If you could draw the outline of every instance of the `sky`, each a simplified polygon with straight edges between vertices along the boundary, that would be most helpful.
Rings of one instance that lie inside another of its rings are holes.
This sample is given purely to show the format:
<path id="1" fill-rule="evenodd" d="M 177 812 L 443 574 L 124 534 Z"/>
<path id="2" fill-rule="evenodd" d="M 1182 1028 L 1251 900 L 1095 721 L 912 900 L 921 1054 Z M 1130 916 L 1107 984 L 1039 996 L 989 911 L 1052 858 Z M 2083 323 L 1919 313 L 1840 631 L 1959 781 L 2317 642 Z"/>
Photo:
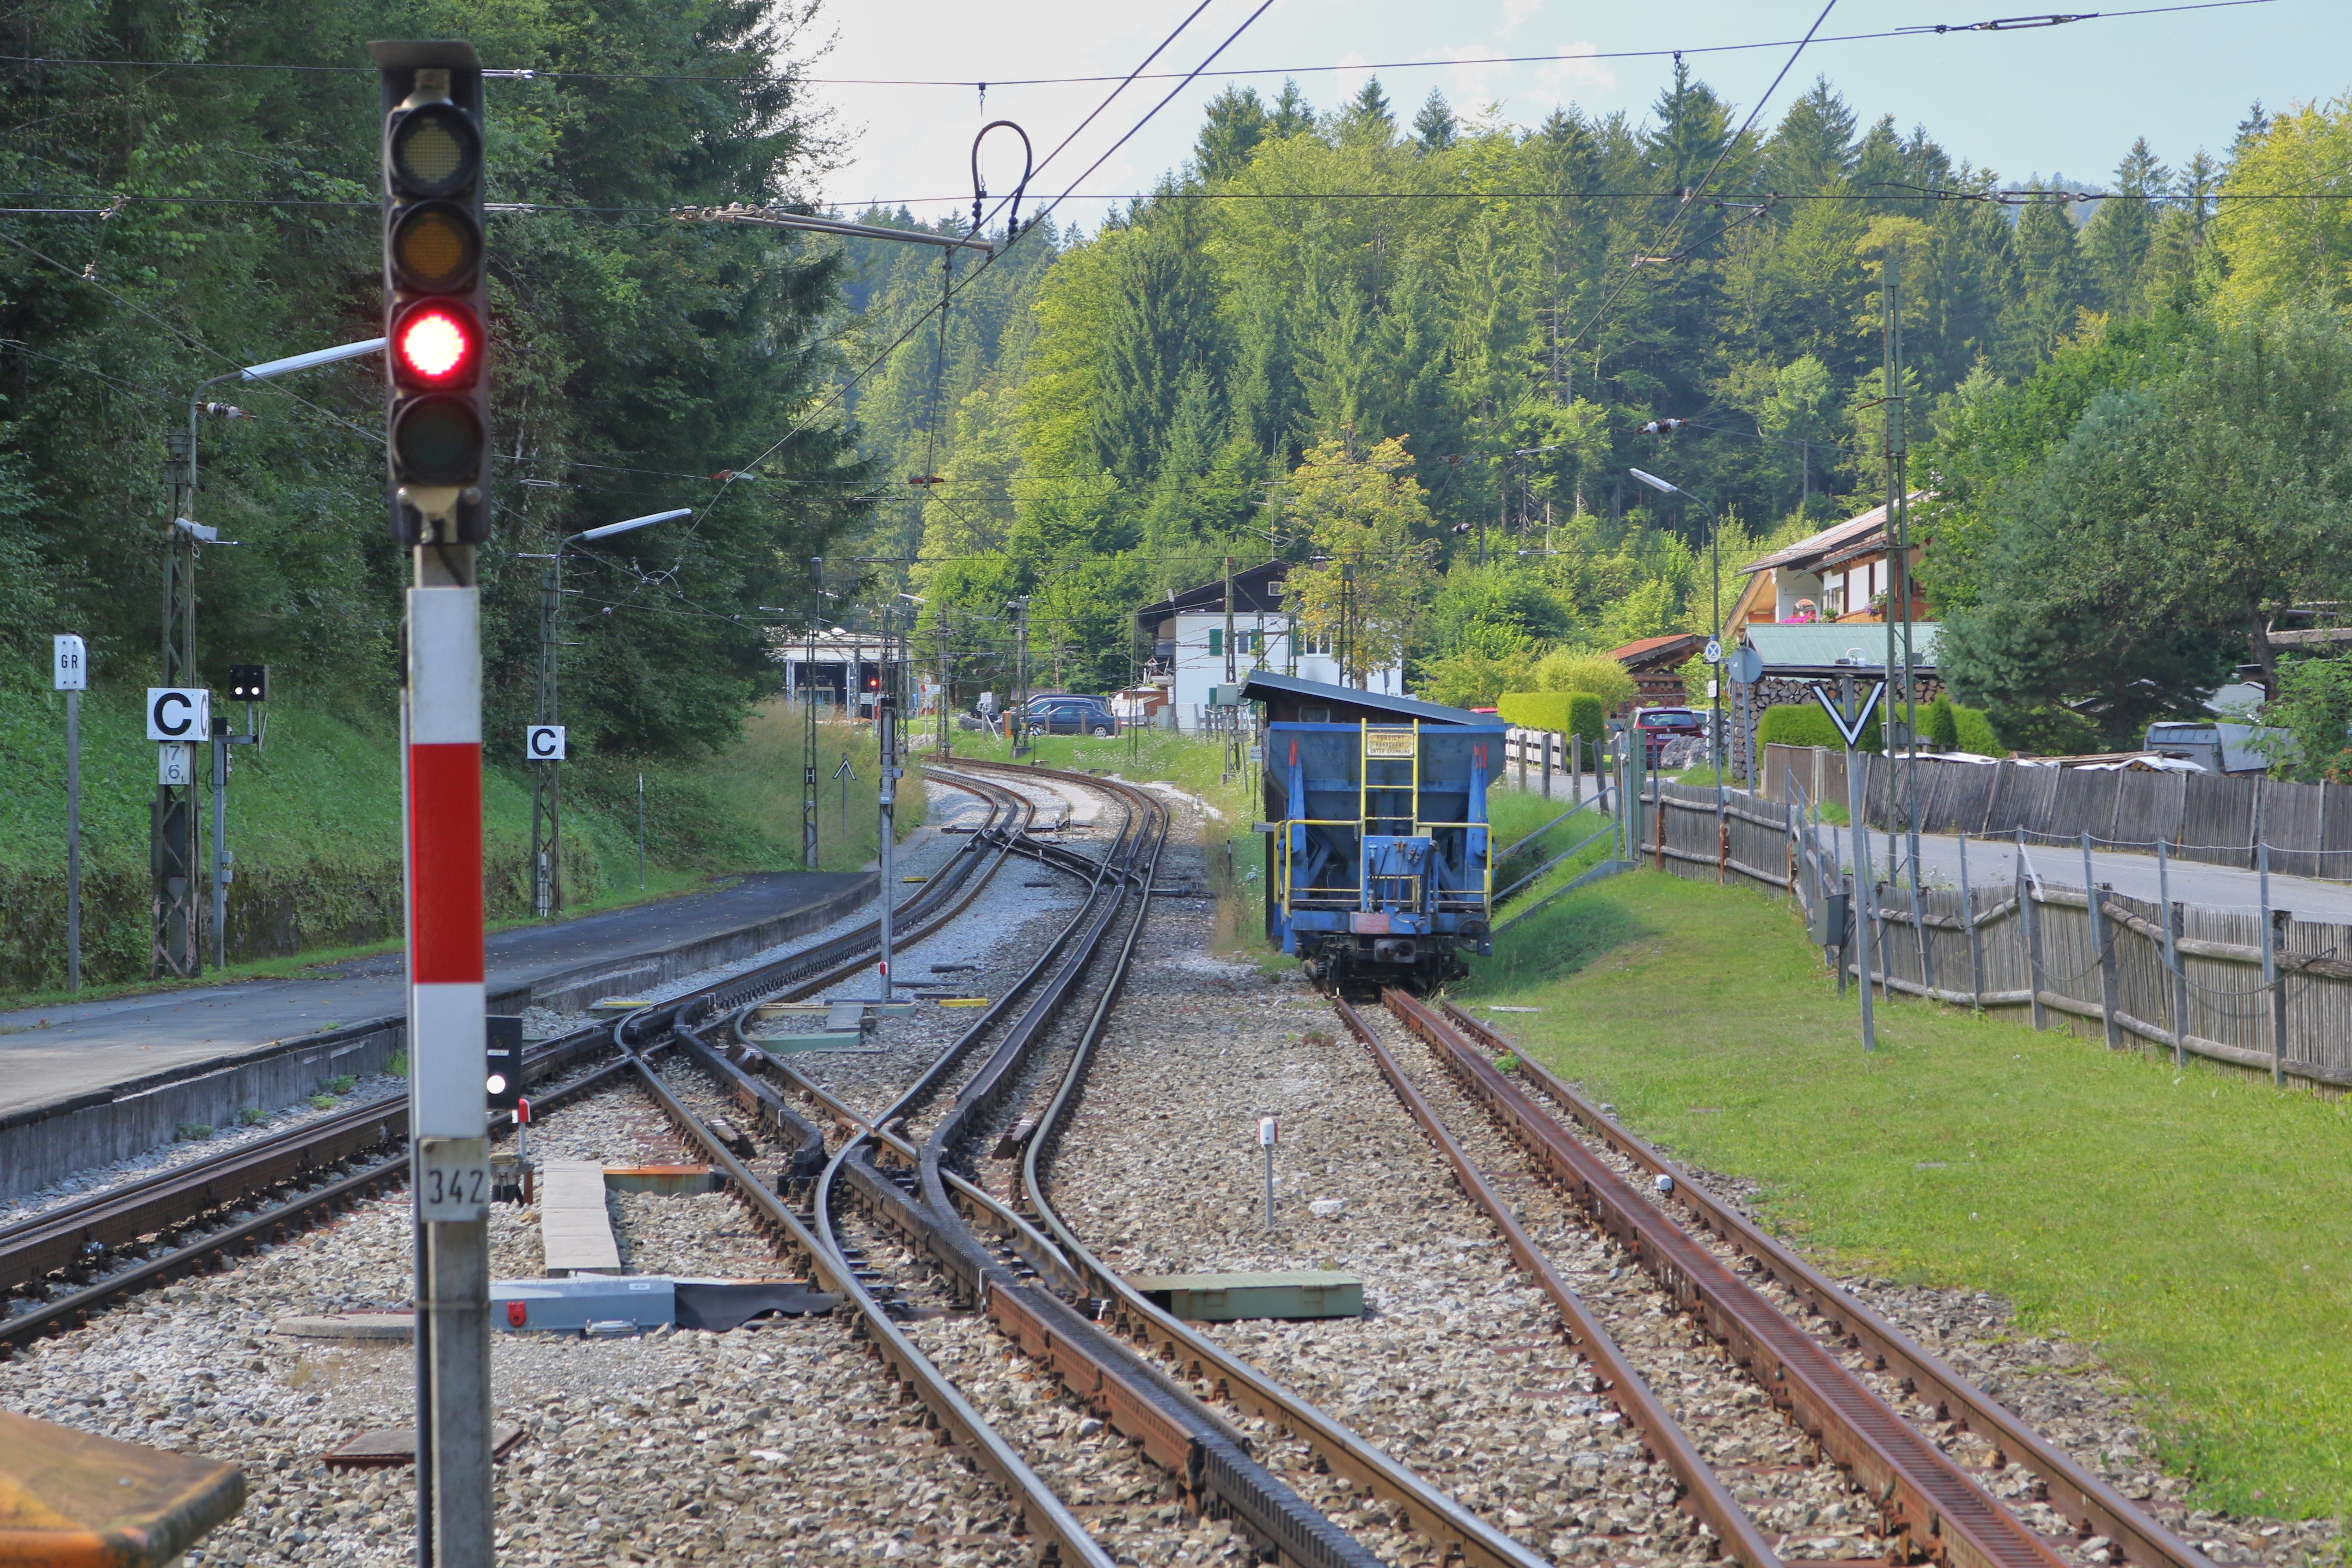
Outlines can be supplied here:
<path id="1" fill-rule="evenodd" d="M 1333 108 L 1375 74 L 1403 121 L 1435 86 L 1465 118 L 1493 108 L 1506 122 L 1532 127 L 1562 103 L 1643 119 L 1672 78 L 1674 48 L 1745 118 L 1767 92 L 1821 11 L 1821 0 L 1274 0 L 1197 79 L 1146 121 L 1178 80 L 1139 80 L 1078 127 L 1201 0 L 827 0 L 796 53 L 831 40 L 807 70 L 842 142 L 841 165 L 815 179 L 808 195 L 854 209 L 877 197 L 928 216 L 971 208 L 971 141 L 990 120 L 1016 121 L 1046 166 L 1034 178 L 1029 215 L 1109 154 L 1055 216 L 1093 228 L 1118 195 L 1142 190 L 1188 155 L 1208 100 L 1233 79 L 1272 98 L 1289 69 L 1318 110 Z M 2352 5 L 2343 0 L 2271 0 L 2150 16 L 2118 13 L 2058 26 L 1836 41 L 1836 36 L 1991 20 L 2037 0 L 1836 0 L 1817 35 L 1763 106 L 1765 129 L 1819 76 L 1826 76 L 1865 123 L 1891 112 L 1904 132 L 1921 124 L 1952 154 L 2012 180 L 2062 174 L 2079 186 L 2102 182 L 2137 135 L 2174 166 L 2201 147 L 2221 157 L 2250 106 L 2327 100 L 2352 89 Z M 1183 74 L 1210 56 L 1256 11 L 1261 0 L 1210 0 L 1150 68 Z M 1007 193 L 1021 174 L 1018 139 L 997 131 L 982 151 L 991 195 Z M 1093 75 L 1110 81 L 1008 86 L 1014 79 Z M 870 79 L 945 80 L 946 86 L 873 85 Z M 1489 56 L 1561 57 L 1512 64 L 1478 63 Z"/>

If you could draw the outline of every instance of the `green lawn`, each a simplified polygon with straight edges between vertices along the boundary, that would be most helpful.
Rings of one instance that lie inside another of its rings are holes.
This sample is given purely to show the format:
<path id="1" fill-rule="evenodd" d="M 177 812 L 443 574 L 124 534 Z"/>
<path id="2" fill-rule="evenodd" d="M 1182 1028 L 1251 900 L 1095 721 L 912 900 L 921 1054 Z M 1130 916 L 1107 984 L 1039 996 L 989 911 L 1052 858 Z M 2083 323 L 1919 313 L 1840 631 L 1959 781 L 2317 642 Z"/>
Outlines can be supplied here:
<path id="1" fill-rule="evenodd" d="M 1762 1182 L 1761 1209 L 1784 1231 L 1842 1265 L 1936 1286 L 1990 1290 L 2013 1301 L 2028 1328 L 2062 1330 L 2098 1349 L 2141 1393 L 2168 1467 L 2194 1478 L 2201 1501 L 2235 1510 L 2338 1515 L 2352 1507 L 2352 1106 L 2199 1065 L 2177 1072 L 2166 1060 L 1918 1001 L 1879 1007 L 1879 1051 L 1864 1055 L 1852 994 L 1843 1004 L 1787 904 L 1644 870 L 1572 894 L 1510 932 L 1457 995 L 1539 1007 L 1507 1023 L 1535 1056 L 1614 1103 L 1626 1122 L 1702 1166 Z"/>
<path id="2" fill-rule="evenodd" d="M 389 716 L 335 709 L 288 690 L 270 705 L 266 744 L 233 753 L 227 840 L 236 855 L 231 905 L 232 975 L 288 973 L 309 961 L 382 949 L 396 930 L 402 869 L 396 726 Z M 646 762 L 581 750 L 562 768 L 568 914 L 677 891 L 730 871 L 798 868 L 803 735 L 799 710 L 773 701 L 753 710 L 734 744 L 698 756 Z M 34 1005 L 61 997 L 64 974 L 64 778 L 61 699 L 17 682 L 0 685 L 0 764 L 13 786 L 0 795 L 0 1005 Z M 146 986 L 150 816 L 156 747 L 145 740 L 138 690 L 92 691 L 82 704 L 84 996 Z M 870 726 L 823 723 L 817 740 L 822 867 L 854 869 L 877 854 L 876 752 Z M 484 815 L 487 910 L 494 924 L 528 918 L 532 784 L 509 745 L 486 746 Z M 923 820 L 926 796 L 918 786 L 902 790 L 897 824 L 903 834 Z M 638 769 L 645 779 L 645 887 L 637 879 Z M 845 755 L 856 770 L 845 820 L 834 770 Z M 200 857 L 209 855 L 210 800 L 205 790 Z"/>

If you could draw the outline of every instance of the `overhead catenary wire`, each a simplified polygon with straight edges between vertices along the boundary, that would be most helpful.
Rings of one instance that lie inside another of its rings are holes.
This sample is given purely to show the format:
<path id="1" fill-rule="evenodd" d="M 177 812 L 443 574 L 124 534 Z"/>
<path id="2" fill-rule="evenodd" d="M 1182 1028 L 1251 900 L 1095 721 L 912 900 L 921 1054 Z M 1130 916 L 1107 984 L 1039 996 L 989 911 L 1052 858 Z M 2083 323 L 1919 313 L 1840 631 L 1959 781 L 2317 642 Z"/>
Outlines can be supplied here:
<path id="1" fill-rule="evenodd" d="M 1234 68 L 1222 74 L 1231 77 L 1297 76 L 1507 65 L 1550 65 L 1749 52 L 1789 47 L 1798 40 L 1780 38 L 1728 43 L 1619 49 Z M 1924 25 L 1826 36 L 1812 40 L 1822 45 L 1976 34 L 2000 34 L 2101 20 L 2116 20 L 2272 5 L 2281 0 L 2189 0 L 2177 4 Z M 1168 79 L 1179 73 L 1137 73 L 1123 78 L 1108 74 L 986 78 L 849 77 L 789 73 L 779 79 L 789 85 L 930 88 L 959 90 L 1095 84 L 1109 81 Z M 21 65 L 156 70 L 278 70 L 325 74 L 373 75 L 373 67 L 280 62 L 181 61 L 0 55 L 0 60 Z M 497 81 L 631 80 L 728 83 L 747 79 L 748 73 L 625 72 L 529 68 L 486 69 L 484 77 Z"/>
<path id="2" fill-rule="evenodd" d="M 1573 201 L 1653 203 L 1678 199 L 1683 193 L 1672 190 L 1540 190 L 1511 189 L 1251 191 L 1167 188 L 1147 191 L 1066 192 L 1062 199 L 1162 203 L 1254 203 L 1336 201 Z M 2188 205 L 2198 198 L 2173 192 L 2007 187 L 1979 189 L 1920 186 L 1899 182 L 1858 182 L 1846 189 L 1763 193 L 1771 204 L 1916 201 L 1923 203 L 1979 202 L 2006 206 L 2130 202 L 2158 206 Z M 0 216 L 113 218 L 130 204 L 247 207 L 333 208 L 373 215 L 380 203 L 260 196 L 117 195 L 105 206 L 0 206 Z M 535 204 L 494 204 L 488 208 L 493 216 L 633 216 L 675 220 L 695 217 L 707 209 Z M 2352 201 L 2352 190 L 2232 192 L 2223 189 L 2200 198 L 2221 207 L 2234 203 Z M 869 206 L 961 205 L 968 195 L 871 197 Z M 1711 199 L 1700 205 L 1738 209 L 1745 219 L 1766 205 Z M 741 216 L 757 221 L 761 209 L 746 207 Z"/>
<path id="3" fill-rule="evenodd" d="M 738 466 L 730 473 L 738 473 L 755 468 L 793 439 L 812 426 L 815 419 L 860 383 L 925 324 L 932 310 L 944 310 L 956 292 L 970 287 L 1018 241 L 1016 236 L 982 260 L 962 282 L 950 289 L 946 300 L 919 314 L 893 342 L 870 360 L 849 380 L 839 384 L 790 429 L 748 462 Z M 1049 217 L 1054 210 L 1069 198 L 1072 191 L 1147 124 L 1192 80 L 1203 71 L 1271 6 L 1272 0 L 1261 0 L 1261 4 L 1213 50 L 1113 144 L 1103 152 L 1073 183 L 1072 187 L 1044 208 L 1031 221 L 1024 234 L 1034 229 L 1038 221 Z M 683 532 L 689 537 L 719 497 L 715 496 Z M 1189 15 L 1184 24 L 1180 24 L 1178 33 L 1206 5 L 1202 5 Z M 721 495 L 728 486 L 722 483 Z M 1177 35 L 1171 33 L 1169 42 Z"/>
<path id="4" fill-rule="evenodd" d="M 1825 5 L 1803 39 L 1799 41 L 1765 92 L 1759 96 L 1737 132 L 1727 139 L 1703 177 L 1684 193 L 1674 215 L 1647 253 L 1654 255 L 1666 248 L 1679 231 L 1697 198 L 1703 196 L 1717 173 L 1753 126 L 1767 103 L 1791 69 L 1838 1 L 1825 0 Z M 1587 321 L 1558 347 L 1573 350 L 1608 314 L 1642 269 L 1632 264 Z"/>

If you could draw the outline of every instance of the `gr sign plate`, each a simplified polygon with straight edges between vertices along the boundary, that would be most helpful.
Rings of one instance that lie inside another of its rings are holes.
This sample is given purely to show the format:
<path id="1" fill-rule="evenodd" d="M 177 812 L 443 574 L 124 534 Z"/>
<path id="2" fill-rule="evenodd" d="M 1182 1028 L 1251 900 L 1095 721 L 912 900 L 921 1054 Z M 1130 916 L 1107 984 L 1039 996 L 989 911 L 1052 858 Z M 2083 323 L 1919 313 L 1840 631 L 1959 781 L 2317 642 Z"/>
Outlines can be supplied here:
<path id="1" fill-rule="evenodd" d="M 526 728 L 526 760 L 537 763 L 566 761 L 566 730 L 562 725 L 532 725 Z"/>
<path id="2" fill-rule="evenodd" d="M 163 742 L 186 742 L 210 738 L 209 689 L 149 688 L 146 693 L 146 721 L 148 740 Z"/>
<path id="3" fill-rule="evenodd" d="M 53 689 L 59 691 L 77 691 L 88 689 L 88 661 L 84 639 L 77 635 L 65 634 L 53 636 Z"/>

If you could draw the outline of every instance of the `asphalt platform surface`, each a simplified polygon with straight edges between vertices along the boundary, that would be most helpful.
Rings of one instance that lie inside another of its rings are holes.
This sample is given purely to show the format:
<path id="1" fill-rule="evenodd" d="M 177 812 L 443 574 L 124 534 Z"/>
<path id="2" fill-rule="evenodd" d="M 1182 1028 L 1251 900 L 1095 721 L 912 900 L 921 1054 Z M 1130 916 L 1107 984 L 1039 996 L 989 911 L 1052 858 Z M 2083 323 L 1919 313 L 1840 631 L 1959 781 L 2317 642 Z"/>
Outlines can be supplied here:
<path id="1" fill-rule="evenodd" d="M 0 1113 L 147 1078 L 153 1074 L 290 1038 L 399 1016 L 404 1011 L 403 953 L 395 952 L 318 967 L 310 976 L 192 986 L 121 998 L 0 1013 Z M 616 961 L 754 925 L 835 896 L 864 873 L 747 873 L 727 883 L 636 906 L 492 932 L 487 937 L 488 986 L 493 997 L 598 962 Z"/>

